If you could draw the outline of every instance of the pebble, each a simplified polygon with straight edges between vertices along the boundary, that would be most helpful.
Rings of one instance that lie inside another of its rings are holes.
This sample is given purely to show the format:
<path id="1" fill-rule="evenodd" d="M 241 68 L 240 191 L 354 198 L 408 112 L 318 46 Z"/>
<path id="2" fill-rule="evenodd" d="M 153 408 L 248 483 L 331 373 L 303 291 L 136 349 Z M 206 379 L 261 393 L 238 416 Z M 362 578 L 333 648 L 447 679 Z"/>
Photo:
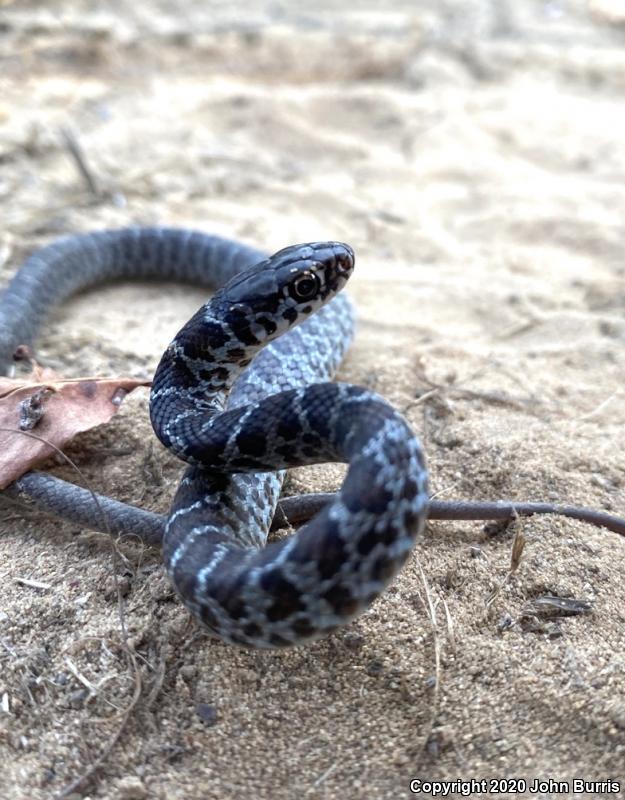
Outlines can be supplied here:
<path id="1" fill-rule="evenodd" d="M 141 780 L 135 776 L 126 776 L 119 781 L 117 789 L 117 795 L 120 800 L 143 800 L 148 797 L 148 793 L 147 789 Z"/>
<path id="2" fill-rule="evenodd" d="M 212 726 L 216 724 L 217 720 L 217 709 L 212 705 L 204 703 L 198 703 L 196 707 L 196 712 L 201 720 L 203 722 L 208 726 Z"/>
<path id="3" fill-rule="evenodd" d="M 72 692 L 69 697 L 69 702 L 71 707 L 75 709 L 79 709 L 83 707 L 86 699 L 89 693 L 87 689 L 79 689 Z"/>

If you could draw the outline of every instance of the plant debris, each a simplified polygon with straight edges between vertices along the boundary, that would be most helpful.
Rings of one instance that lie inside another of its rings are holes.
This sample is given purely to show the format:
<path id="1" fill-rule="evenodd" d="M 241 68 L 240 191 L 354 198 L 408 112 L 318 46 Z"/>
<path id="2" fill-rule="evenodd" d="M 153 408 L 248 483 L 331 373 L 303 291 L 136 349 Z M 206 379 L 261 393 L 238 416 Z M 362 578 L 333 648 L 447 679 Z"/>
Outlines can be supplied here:
<path id="1" fill-rule="evenodd" d="M 62 448 L 78 434 L 108 421 L 117 411 L 124 397 L 138 387 L 151 385 L 149 381 L 127 378 L 92 377 L 68 379 L 57 373 L 33 363 L 31 373 L 20 379 L 0 377 L 0 489 L 4 488 L 52 455 L 58 448 Z"/>

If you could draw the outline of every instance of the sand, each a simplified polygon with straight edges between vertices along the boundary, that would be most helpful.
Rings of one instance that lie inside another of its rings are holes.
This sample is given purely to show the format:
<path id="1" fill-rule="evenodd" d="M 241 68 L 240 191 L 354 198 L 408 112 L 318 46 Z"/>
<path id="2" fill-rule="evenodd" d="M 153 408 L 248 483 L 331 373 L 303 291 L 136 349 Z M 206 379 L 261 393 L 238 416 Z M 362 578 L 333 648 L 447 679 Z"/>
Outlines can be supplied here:
<path id="1" fill-rule="evenodd" d="M 359 312 L 359 332 L 339 377 L 374 388 L 405 412 L 426 447 L 433 491 L 441 498 L 539 500 L 576 503 L 624 514 L 625 236 L 625 16 L 617 2 L 403 2 L 247 3 L 244 11 L 220 2 L 150 2 L 138 3 L 0 3 L 0 260 L 5 281 L 27 253 L 64 233 L 137 223 L 190 225 L 242 239 L 270 251 L 297 241 L 334 238 L 351 242 L 359 259 L 350 290 Z M 433 521 L 395 585 L 364 617 L 330 638 L 290 652 L 247 652 L 208 639 L 173 596 L 156 553 L 124 540 L 114 550 L 106 536 L 9 508 L 0 525 L 0 796 L 9 800 L 55 797 L 104 753 L 101 769 L 70 796 L 101 798 L 410 798 L 410 780 L 552 779 L 566 784 L 515 796 L 573 797 L 573 779 L 625 782 L 625 543 L 616 535 L 560 518 L 531 518 L 509 528 Z M 148 376 L 169 338 L 205 298 L 193 287 L 128 284 L 107 287 L 74 299 L 55 314 L 38 344 L 39 359 L 68 373 Z M 147 392 L 130 396 L 112 423 L 82 436 L 67 450 L 94 488 L 151 509 L 166 510 L 181 468 L 155 443 L 147 418 Z M 532 617 L 527 604 L 546 593 L 589 602 L 585 615 L 544 620 Z M 338 488 L 342 467 L 295 470 L 285 487 L 289 493 Z M 84 150 L 101 195 L 91 193 L 62 144 L 61 126 L 70 127 Z M 517 571 L 508 576 L 514 535 L 527 540 Z M 496 796 L 505 785 L 485 784 L 474 796 Z M 116 576 L 131 656 L 124 648 Z M 72 469 L 52 463 L 53 472 L 74 481 Z M 594 787 L 595 796 L 616 796 L 615 786 Z"/>

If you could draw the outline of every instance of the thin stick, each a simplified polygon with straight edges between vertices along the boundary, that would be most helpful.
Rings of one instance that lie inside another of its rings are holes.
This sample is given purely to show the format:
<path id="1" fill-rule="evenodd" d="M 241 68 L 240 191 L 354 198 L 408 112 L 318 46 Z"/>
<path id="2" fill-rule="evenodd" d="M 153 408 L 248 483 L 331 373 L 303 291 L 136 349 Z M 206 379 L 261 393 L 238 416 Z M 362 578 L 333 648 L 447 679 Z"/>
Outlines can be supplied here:
<path id="1" fill-rule="evenodd" d="M 61 507 L 52 499 L 33 498 L 34 507 L 61 518 L 70 519 L 91 529 L 110 534 L 134 534 L 147 545 L 153 547 L 160 546 L 166 521 L 164 516 L 125 504 L 47 475 L 47 480 L 59 490 L 72 491 L 75 502 L 71 509 L 66 508 L 66 503 Z M 513 520 L 515 516 L 556 515 L 579 520 L 597 527 L 605 528 L 621 536 L 625 536 L 625 519 L 605 512 L 583 507 L 545 503 L 502 501 L 493 502 L 481 501 L 442 501 L 431 499 L 428 508 L 428 518 L 434 520 Z M 313 493 L 280 499 L 271 526 L 272 532 L 288 526 L 296 527 L 307 521 L 335 499 L 335 493 Z M 20 484 L 36 473 L 30 473 L 4 490 L 3 494 L 14 500 L 28 503 L 29 494 L 28 487 Z M 102 526 L 96 521 L 100 518 L 103 522 Z"/>
<path id="2" fill-rule="evenodd" d="M 434 692 L 432 698 L 430 715 L 425 732 L 422 737 L 421 751 L 425 750 L 432 736 L 439 711 L 441 688 L 441 678 L 442 674 L 441 657 L 442 646 L 439 634 L 436 610 L 436 604 L 433 600 L 432 593 L 422 566 L 418 563 L 423 593 L 417 588 L 417 594 L 426 612 L 432 633 L 433 643 L 435 674 Z"/>
<path id="3" fill-rule="evenodd" d="M 74 133 L 69 128 L 61 127 L 60 132 L 67 150 L 75 164 L 89 191 L 95 198 L 101 198 L 101 193 L 94 175 L 87 163 L 83 149 Z"/>
<path id="4" fill-rule="evenodd" d="M 598 527 L 602 527 L 625 537 L 625 519 L 600 511 L 584 507 L 555 505 L 548 503 L 517 502 L 445 501 L 431 500 L 428 506 L 428 519 L 437 520 L 513 520 L 515 516 L 556 515 L 579 520 Z M 276 527 L 280 526 L 282 519 L 286 518 L 291 525 L 298 525 L 308 520 L 333 500 L 335 496 L 333 493 L 313 493 L 282 499 L 279 505 L 281 516 L 276 516 Z"/>

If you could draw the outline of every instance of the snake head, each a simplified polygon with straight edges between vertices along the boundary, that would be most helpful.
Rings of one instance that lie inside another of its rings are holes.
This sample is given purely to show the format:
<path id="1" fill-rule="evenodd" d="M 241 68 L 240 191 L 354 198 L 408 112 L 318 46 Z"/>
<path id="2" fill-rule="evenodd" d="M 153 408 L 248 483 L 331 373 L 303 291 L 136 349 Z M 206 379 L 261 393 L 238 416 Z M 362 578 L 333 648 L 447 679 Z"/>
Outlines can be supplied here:
<path id="1" fill-rule="evenodd" d="M 231 330 L 248 345 L 264 345 L 305 319 L 334 297 L 343 287 L 353 272 L 355 258 L 352 248 L 340 242 L 321 242 L 291 246 L 282 250 L 233 279 L 212 300 L 218 305 Z"/>

